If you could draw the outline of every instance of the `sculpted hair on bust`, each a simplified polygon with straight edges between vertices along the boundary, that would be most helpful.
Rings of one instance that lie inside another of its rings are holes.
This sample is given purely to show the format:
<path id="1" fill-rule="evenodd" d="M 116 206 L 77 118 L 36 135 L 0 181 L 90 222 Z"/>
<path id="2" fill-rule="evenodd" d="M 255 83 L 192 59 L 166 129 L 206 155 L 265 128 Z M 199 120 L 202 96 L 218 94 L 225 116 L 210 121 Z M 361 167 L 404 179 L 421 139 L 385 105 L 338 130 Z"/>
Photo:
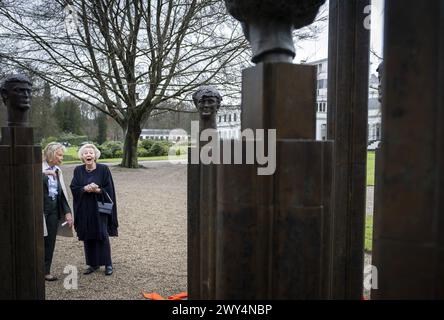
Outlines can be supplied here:
<path id="1" fill-rule="evenodd" d="M 222 97 L 218 91 L 214 88 L 210 86 L 201 86 L 192 96 L 192 98 L 195 105 L 197 105 L 199 100 L 204 96 L 216 97 L 217 98 L 219 103 L 222 101 Z"/>
<path id="2" fill-rule="evenodd" d="M 15 75 L 6 76 L 8 77 L 4 78 L 0 85 L 0 90 L 6 90 L 9 84 L 12 83 L 16 82 L 27 83 L 31 86 L 32 86 L 32 84 L 30 80 L 26 75 L 18 74 L 13 74 Z"/>

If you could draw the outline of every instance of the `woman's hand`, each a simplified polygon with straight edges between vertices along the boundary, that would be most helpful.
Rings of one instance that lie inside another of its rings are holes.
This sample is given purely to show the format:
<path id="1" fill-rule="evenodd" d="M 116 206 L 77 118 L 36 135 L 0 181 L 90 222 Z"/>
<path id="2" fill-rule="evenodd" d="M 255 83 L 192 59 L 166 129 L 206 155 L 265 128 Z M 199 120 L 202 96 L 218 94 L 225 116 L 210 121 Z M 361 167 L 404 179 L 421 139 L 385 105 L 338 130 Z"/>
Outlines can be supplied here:
<path id="1" fill-rule="evenodd" d="M 70 213 L 66 213 L 65 216 L 65 220 L 68 224 L 71 229 L 73 225 L 73 221 L 72 214 Z"/>
<path id="2" fill-rule="evenodd" d="M 50 176 L 50 175 L 54 177 L 58 176 L 57 175 L 55 170 L 45 170 L 43 173 L 48 176 Z"/>
<path id="3" fill-rule="evenodd" d="M 91 183 L 89 184 L 84 187 L 84 191 L 87 192 L 101 193 L 101 189 L 100 188 L 97 184 L 93 183 Z"/>
<path id="4" fill-rule="evenodd" d="M 96 184 L 95 183 L 91 183 L 92 188 L 92 192 L 98 193 L 102 192 L 101 191 L 100 187 Z"/>

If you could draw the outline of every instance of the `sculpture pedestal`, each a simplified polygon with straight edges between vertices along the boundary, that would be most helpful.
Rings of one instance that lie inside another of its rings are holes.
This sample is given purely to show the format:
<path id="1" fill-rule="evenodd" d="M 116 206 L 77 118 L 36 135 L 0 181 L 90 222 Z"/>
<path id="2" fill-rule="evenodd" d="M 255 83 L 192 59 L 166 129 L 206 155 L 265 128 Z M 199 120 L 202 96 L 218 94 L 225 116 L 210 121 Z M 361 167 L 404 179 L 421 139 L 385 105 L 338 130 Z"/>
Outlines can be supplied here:
<path id="1" fill-rule="evenodd" d="M 330 287 L 329 255 L 330 249 L 330 209 L 332 142 L 289 140 L 277 140 L 276 173 L 270 176 L 257 176 L 257 165 L 219 165 L 217 173 L 218 187 L 216 228 L 216 299 L 324 299 L 329 297 Z"/>
<path id="2" fill-rule="evenodd" d="M 307 65 L 298 65 L 287 63 L 263 63 L 243 71 L 242 92 L 242 105 L 241 122 L 242 130 L 247 128 L 254 129 L 276 129 L 277 139 L 315 139 L 316 133 L 316 67 Z"/>
<path id="3" fill-rule="evenodd" d="M 283 63 L 264 63 L 244 71 L 243 78 L 242 113 L 242 129 L 276 129 L 277 144 L 276 149 L 276 172 L 272 175 L 257 175 L 258 164 L 233 164 L 217 165 L 217 210 L 215 224 L 216 235 L 215 266 L 215 299 L 324 299 L 329 297 L 331 289 L 330 257 L 330 230 L 332 141 L 315 141 L 316 85 L 316 68 L 312 66 Z"/>
<path id="4" fill-rule="evenodd" d="M 188 150 L 187 181 L 187 278 L 188 296 L 190 300 L 200 299 L 200 169 L 200 164 L 192 164 L 192 146 Z"/>
<path id="5" fill-rule="evenodd" d="M 33 129 L 26 127 L 8 127 L 2 129 L 2 140 L 0 144 L 0 200 L 0 275 L 0 299 L 45 299 L 44 264 L 43 212 L 42 196 L 41 147 L 33 145 Z"/>

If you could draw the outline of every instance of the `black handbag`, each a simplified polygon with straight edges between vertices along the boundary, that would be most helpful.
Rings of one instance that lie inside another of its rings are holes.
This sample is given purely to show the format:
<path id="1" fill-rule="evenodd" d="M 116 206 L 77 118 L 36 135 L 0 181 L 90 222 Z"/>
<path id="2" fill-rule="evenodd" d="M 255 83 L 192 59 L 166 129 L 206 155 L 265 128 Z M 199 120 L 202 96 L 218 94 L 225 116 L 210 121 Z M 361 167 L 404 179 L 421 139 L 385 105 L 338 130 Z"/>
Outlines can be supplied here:
<path id="1" fill-rule="evenodd" d="M 104 197 L 102 192 L 102 195 L 101 200 L 97 201 L 98 211 L 100 213 L 106 214 L 108 215 L 112 215 L 113 208 L 114 204 L 112 200 L 108 194 L 103 188 L 102 191 L 103 192 L 104 192 L 110 201 L 111 202 L 104 202 L 103 200 Z"/>

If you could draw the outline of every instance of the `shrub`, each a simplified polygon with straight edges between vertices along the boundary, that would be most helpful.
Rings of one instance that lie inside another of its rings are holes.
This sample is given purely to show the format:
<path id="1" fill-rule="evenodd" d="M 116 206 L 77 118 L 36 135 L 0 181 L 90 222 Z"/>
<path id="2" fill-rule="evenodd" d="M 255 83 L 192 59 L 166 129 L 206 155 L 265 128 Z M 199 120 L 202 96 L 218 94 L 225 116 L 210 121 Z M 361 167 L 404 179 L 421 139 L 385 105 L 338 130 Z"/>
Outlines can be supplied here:
<path id="1" fill-rule="evenodd" d="M 123 149 L 118 149 L 120 150 L 116 150 L 114 154 L 114 158 L 122 158 L 123 156 Z"/>
<path id="2" fill-rule="evenodd" d="M 49 143 L 58 141 L 57 137 L 52 136 L 48 136 L 50 137 L 44 138 L 42 139 L 41 144 L 42 149 L 44 149 Z"/>
<path id="3" fill-rule="evenodd" d="M 62 133 L 57 137 L 57 141 L 70 143 L 69 144 L 71 145 L 78 146 L 83 142 L 88 141 L 88 137 L 85 135 L 78 135 L 71 133 Z"/>
<path id="4" fill-rule="evenodd" d="M 140 141 L 139 145 L 145 149 L 149 151 L 150 150 L 152 146 L 156 141 L 153 140 L 149 140 L 148 139 Z"/>
<path id="5" fill-rule="evenodd" d="M 169 148 L 170 147 L 174 144 L 172 141 L 167 140 L 163 140 L 159 142 L 162 146 Z"/>
<path id="6" fill-rule="evenodd" d="M 149 151 L 149 155 L 152 156 L 163 156 L 168 155 L 168 149 L 167 145 L 157 142 L 153 144 Z"/>
<path id="7" fill-rule="evenodd" d="M 123 151 L 123 143 L 119 141 L 107 141 L 102 144 L 103 145 L 98 146 L 99 149 L 103 155 L 102 159 L 103 158 L 119 158 L 123 154 L 122 149 Z M 116 153 L 121 150 L 120 155 Z"/>
<path id="8" fill-rule="evenodd" d="M 113 158 L 113 154 L 111 150 L 109 149 L 101 149 L 103 150 L 99 150 L 101 151 L 101 155 L 100 158 L 104 159 L 108 159 Z"/>
<path id="9" fill-rule="evenodd" d="M 137 148 L 137 156 L 140 157 L 148 157 L 150 156 L 150 152 L 146 149 L 142 147 L 138 147 L 140 148 Z"/>
<path id="10" fill-rule="evenodd" d="M 68 154 L 65 154 L 63 158 L 63 161 L 70 161 L 79 160 L 77 156 L 73 156 Z"/>

